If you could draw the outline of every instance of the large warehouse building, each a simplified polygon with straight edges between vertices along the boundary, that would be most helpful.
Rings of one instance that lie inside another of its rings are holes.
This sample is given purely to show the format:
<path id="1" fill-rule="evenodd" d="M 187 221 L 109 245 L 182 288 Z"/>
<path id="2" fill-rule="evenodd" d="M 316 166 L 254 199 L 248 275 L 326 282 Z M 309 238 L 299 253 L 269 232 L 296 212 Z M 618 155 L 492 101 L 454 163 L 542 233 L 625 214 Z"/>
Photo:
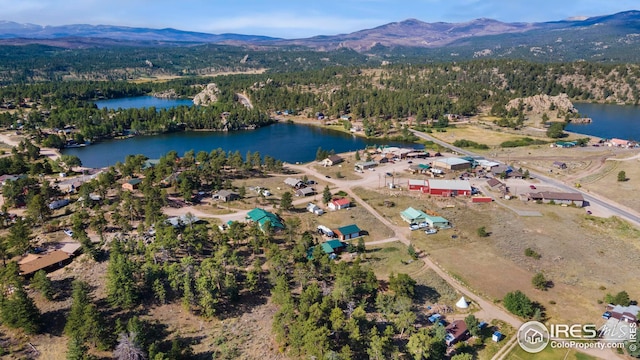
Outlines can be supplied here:
<path id="1" fill-rule="evenodd" d="M 442 180 L 438 179 L 418 180 L 411 179 L 408 183 L 409 190 L 420 191 L 427 194 L 439 196 L 467 196 L 471 195 L 471 186 L 468 180 Z"/>
<path id="2" fill-rule="evenodd" d="M 436 167 L 448 170 L 456 171 L 459 170 L 465 170 L 471 168 L 471 163 L 468 161 L 463 159 L 452 157 L 444 158 L 438 159 L 433 162 L 433 166 Z"/>

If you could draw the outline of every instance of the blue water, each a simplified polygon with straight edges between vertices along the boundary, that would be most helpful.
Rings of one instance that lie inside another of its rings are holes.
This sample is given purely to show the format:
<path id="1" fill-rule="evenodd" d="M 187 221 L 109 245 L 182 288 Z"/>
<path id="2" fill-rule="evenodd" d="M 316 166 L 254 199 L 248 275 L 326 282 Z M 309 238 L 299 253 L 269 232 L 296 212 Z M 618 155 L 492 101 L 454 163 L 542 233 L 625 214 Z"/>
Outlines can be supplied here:
<path id="1" fill-rule="evenodd" d="M 126 156 L 130 154 L 143 154 L 150 158 L 158 158 L 173 149 L 180 155 L 189 150 L 209 152 L 214 149 L 221 148 L 227 151 L 239 151 L 243 158 L 248 151 L 254 152 L 258 151 L 262 156 L 267 155 L 286 162 L 306 162 L 314 160 L 318 147 L 328 150 L 334 150 L 338 153 L 362 149 L 368 145 L 383 144 L 394 146 L 420 147 L 420 145 L 364 139 L 337 131 L 310 126 L 280 123 L 253 130 L 230 132 L 185 132 L 135 137 L 122 140 L 111 140 L 80 148 L 65 149 L 62 153 L 79 156 L 84 167 L 103 167 L 113 165 L 118 161 L 123 162 Z"/>
<path id="2" fill-rule="evenodd" d="M 607 104 L 577 103 L 575 106 L 583 116 L 592 118 L 593 122 L 589 124 L 568 124 L 565 130 L 583 134 L 590 135 L 602 138 L 618 138 L 630 140 L 640 141 L 640 106 L 630 106 Z"/>
<path id="3" fill-rule="evenodd" d="M 95 101 L 95 103 L 99 109 L 105 108 L 110 109 L 116 109 L 120 108 L 124 109 L 135 108 L 145 108 L 154 107 L 158 109 L 165 109 L 175 107 L 182 105 L 189 106 L 193 106 L 193 101 L 189 99 L 164 99 L 151 96 L 138 96 L 140 97 L 135 97 L 112 99 Z"/>

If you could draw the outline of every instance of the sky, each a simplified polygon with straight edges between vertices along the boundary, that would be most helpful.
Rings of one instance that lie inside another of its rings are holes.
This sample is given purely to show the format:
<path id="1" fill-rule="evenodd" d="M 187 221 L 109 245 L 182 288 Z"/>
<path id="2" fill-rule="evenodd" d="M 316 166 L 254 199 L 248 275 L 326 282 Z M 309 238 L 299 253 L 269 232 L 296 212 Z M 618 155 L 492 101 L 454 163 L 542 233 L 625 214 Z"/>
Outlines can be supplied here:
<path id="1" fill-rule="evenodd" d="M 479 18 L 490 18 L 506 22 L 537 22 L 561 20 L 573 17 L 606 15 L 622 11 L 640 9 L 639 0 L 408 0 L 223 0 L 154 0 L 0 0 L 0 20 L 45 25 L 91 24 L 116 25 L 136 27 L 167 28 L 212 33 L 234 33 L 291 38 L 299 38 L 317 35 L 331 35 L 371 28 L 388 23 L 413 18 L 427 22 L 464 22 Z"/>

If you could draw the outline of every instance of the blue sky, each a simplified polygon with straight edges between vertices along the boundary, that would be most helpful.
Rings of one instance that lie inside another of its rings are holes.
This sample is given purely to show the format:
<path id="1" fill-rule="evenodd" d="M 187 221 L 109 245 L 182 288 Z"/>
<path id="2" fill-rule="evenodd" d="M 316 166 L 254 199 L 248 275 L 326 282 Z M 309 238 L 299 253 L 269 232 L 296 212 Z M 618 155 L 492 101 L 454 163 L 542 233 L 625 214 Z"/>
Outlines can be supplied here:
<path id="1" fill-rule="evenodd" d="M 169 27 L 185 30 L 215 33 L 238 33 L 293 38 L 344 33 L 377 26 L 387 23 L 412 18 L 428 22 L 463 22 L 483 17 L 508 22 L 534 22 L 559 20 L 577 16 L 592 16 L 610 14 L 622 11 L 640 8 L 638 0 L 427 0 L 319 0 L 184 0 L 180 1 L 154 0 L 0 0 L 0 20 L 47 25 L 80 24 L 101 24 L 161 28 Z"/>

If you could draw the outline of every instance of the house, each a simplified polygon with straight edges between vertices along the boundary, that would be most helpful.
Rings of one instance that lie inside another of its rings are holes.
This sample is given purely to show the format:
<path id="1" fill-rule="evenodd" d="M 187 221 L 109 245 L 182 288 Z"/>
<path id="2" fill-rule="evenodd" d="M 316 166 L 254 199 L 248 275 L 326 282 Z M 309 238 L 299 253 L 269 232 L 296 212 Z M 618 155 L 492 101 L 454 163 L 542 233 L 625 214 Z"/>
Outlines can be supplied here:
<path id="1" fill-rule="evenodd" d="M 219 191 L 215 194 L 213 196 L 214 199 L 220 200 L 224 202 L 228 202 L 236 200 L 240 198 L 240 194 L 229 190 L 224 189 Z"/>
<path id="2" fill-rule="evenodd" d="M 346 198 L 342 198 L 340 199 L 334 199 L 329 202 L 328 206 L 330 210 L 338 210 L 350 207 L 350 200 Z"/>
<path id="3" fill-rule="evenodd" d="M 566 163 L 558 161 L 554 161 L 553 164 L 554 167 L 561 169 L 567 169 L 567 167 Z"/>
<path id="4" fill-rule="evenodd" d="M 146 159 L 142 166 L 142 170 L 146 170 L 146 169 L 154 167 L 160 163 L 160 159 Z"/>
<path id="5" fill-rule="evenodd" d="M 305 188 L 297 189 L 295 195 L 297 196 L 302 197 L 309 196 L 317 194 L 316 193 L 315 189 L 311 187 L 303 187 Z"/>
<path id="6" fill-rule="evenodd" d="M 496 178 L 491 178 L 487 180 L 487 184 L 490 188 L 491 189 L 495 191 L 505 192 L 507 188 L 507 186 Z"/>
<path id="7" fill-rule="evenodd" d="M 389 158 L 385 155 L 381 154 L 377 154 L 372 157 L 372 161 L 374 161 L 378 163 L 379 164 L 387 163 L 389 162 Z"/>
<path id="8" fill-rule="evenodd" d="M 465 322 L 462 320 L 455 320 L 445 328 L 447 334 L 445 337 L 445 341 L 447 346 L 451 346 L 458 342 L 466 340 L 470 335 Z"/>
<path id="9" fill-rule="evenodd" d="M 334 233 L 340 240 L 345 241 L 360 237 L 362 232 L 357 225 L 353 224 L 349 225 L 338 228 L 333 230 Z"/>
<path id="10" fill-rule="evenodd" d="M 640 306 L 636 305 L 625 306 L 609 304 L 607 307 L 607 311 L 611 312 L 611 317 L 622 321 L 636 323 L 638 322 L 638 316 L 640 313 Z"/>
<path id="11" fill-rule="evenodd" d="M 408 182 L 408 189 L 410 190 L 417 191 L 421 191 L 425 193 L 427 193 L 429 189 L 429 185 L 427 181 L 426 180 L 410 179 Z"/>
<path id="12" fill-rule="evenodd" d="M 355 165 L 355 171 L 362 171 L 376 167 L 379 164 L 375 161 L 368 161 L 364 162 L 357 162 Z"/>
<path id="13" fill-rule="evenodd" d="M 324 212 L 321 208 L 316 205 L 312 203 L 309 203 L 306 208 L 307 210 L 308 211 L 314 214 L 318 215 L 322 215 Z"/>
<path id="14" fill-rule="evenodd" d="M 506 178 L 510 178 L 519 179 L 523 178 L 523 174 L 518 171 L 513 169 L 511 166 L 501 165 L 491 169 L 491 172 L 494 177 L 499 177 L 503 175 L 504 174 Z"/>
<path id="15" fill-rule="evenodd" d="M 306 186 L 302 180 L 297 178 L 286 178 L 284 181 L 285 184 L 295 189 L 298 189 Z"/>
<path id="16" fill-rule="evenodd" d="M 353 118 L 350 115 L 346 114 L 342 115 L 340 117 L 341 120 L 345 120 L 349 121 Z"/>
<path id="17" fill-rule="evenodd" d="M 552 201 L 557 204 L 576 205 L 574 206 L 583 207 L 584 205 L 584 197 L 579 193 L 574 193 L 552 192 L 543 191 L 543 192 L 528 193 L 527 200 L 540 201 L 544 203 L 551 203 Z"/>
<path id="18" fill-rule="evenodd" d="M 48 206 L 50 210 L 55 210 L 63 207 L 69 204 L 71 202 L 67 199 L 59 199 L 61 200 L 56 200 L 50 203 Z"/>
<path id="19" fill-rule="evenodd" d="M 321 244 L 321 246 L 323 250 L 326 254 L 337 254 L 339 253 L 346 247 L 344 243 L 343 243 L 339 240 L 330 240 L 325 242 Z"/>
<path id="20" fill-rule="evenodd" d="M 8 182 L 23 179 L 28 177 L 28 176 L 23 174 L 19 175 L 10 175 L 7 174 L 0 176 L 0 184 L 3 186 L 7 184 Z"/>
<path id="21" fill-rule="evenodd" d="M 139 186 L 142 182 L 142 180 L 138 178 L 133 178 L 122 184 L 122 187 L 124 190 L 133 191 L 139 188 Z"/>
<path id="22" fill-rule="evenodd" d="M 500 165 L 500 163 L 487 160 L 483 159 L 478 159 L 480 160 L 476 160 L 476 161 L 478 165 L 479 166 L 488 171 L 492 170 L 491 169 Z"/>
<path id="23" fill-rule="evenodd" d="M 166 223 L 173 226 L 175 228 L 179 228 L 193 224 L 197 223 L 201 220 L 197 217 L 192 215 L 185 215 L 187 214 L 176 217 L 171 217 L 167 218 Z"/>
<path id="24" fill-rule="evenodd" d="M 406 222 L 410 224 L 415 224 L 420 223 L 425 221 L 428 216 L 427 214 L 422 211 L 410 207 L 400 213 L 402 219 Z"/>
<path id="25" fill-rule="evenodd" d="M 468 169 L 471 167 L 471 163 L 468 161 L 463 159 L 452 157 L 447 158 L 442 158 L 434 161 L 433 164 L 434 167 L 438 167 L 444 169 L 455 171 Z"/>
<path id="26" fill-rule="evenodd" d="M 428 182 L 429 188 L 428 193 L 432 195 L 449 196 L 471 196 L 471 186 L 469 180 L 451 180 L 429 179 Z"/>
<path id="27" fill-rule="evenodd" d="M 423 220 L 432 228 L 450 228 L 451 226 L 448 220 L 440 216 L 426 215 L 425 219 Z"/>
<path id="28" fill-rule="evenodd" d="M 630 147 L 632 143 L 630 141 L 616 138 L 613 138 L 608 141 L 609 146 L 620 147 Z"/>
<path id="29" fill-rule="evenodd" d="M 255 208 L 247 213 L 247 218 L 249 221 L 258 223 L 261 230 L 265 231 L 264 227 L 267 222 L 269 222 L 272 229 L 276 231 L 282 230 L 286 227 L 284 225 L 278 216 L 272 213 L 260 208 Z"/>
<path id="30" fill-rule="evenodd" d="M 62 267 L 66 265 L 70 261 L 71 257 L 69 254 L 60 250 L 56 250 L 38 257 L 30 261 L 19 264 L 20 274 L 24 276 L 29 276 L 40 270 L 51 271 Z"/>
<path id="31" fill-rule="evenodd" d="M 327 167 L 335 165 L 340 163 L 344 161 L 344 159 L 337 155 L 331 155 L 323 160 L 322 162 L 322 166 Z"/>

